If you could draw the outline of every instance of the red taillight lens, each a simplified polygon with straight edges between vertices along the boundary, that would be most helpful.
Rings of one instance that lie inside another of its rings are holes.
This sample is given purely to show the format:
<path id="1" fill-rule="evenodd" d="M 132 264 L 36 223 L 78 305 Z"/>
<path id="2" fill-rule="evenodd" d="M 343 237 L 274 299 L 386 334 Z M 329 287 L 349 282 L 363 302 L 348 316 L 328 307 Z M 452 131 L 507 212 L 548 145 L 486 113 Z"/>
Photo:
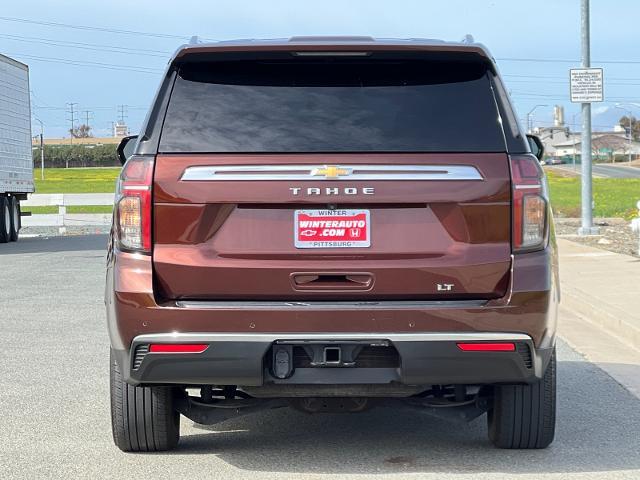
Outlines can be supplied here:
<path id="1" fill-rule="evenodd" d="M 457 343 L 458 348 L 464 351 L 486 351 L 484 352 L 493 351 L 515 351 L 515 344 L 511 342 L 505 343 Z"/>
<path id="2" fill-rule="evenodd" d="M 545 176 L 537 158 L 532 155 L 515 155 L 510 157 L 513 187 L 512 200 L 513 204 L 512 233 L 514 252 L 521 252 L 537 250 L 545 247 L 548 233 L 548 196 Z"/>
<path id="3" fill-rule="evenodd" d="M 151 353 L 202 353 L 208 348 L 208 344 L 151 344 L 149 351 Z"/>
<path id="4" fill-rule="evenodd" d="M 132 156 L 125 164 L 118 181 L 114 209 L 116 233 L 120 249 L 150 253 L 151 249 L 151 187 L 153 172 L 154 158 L 145 156 Z"/>

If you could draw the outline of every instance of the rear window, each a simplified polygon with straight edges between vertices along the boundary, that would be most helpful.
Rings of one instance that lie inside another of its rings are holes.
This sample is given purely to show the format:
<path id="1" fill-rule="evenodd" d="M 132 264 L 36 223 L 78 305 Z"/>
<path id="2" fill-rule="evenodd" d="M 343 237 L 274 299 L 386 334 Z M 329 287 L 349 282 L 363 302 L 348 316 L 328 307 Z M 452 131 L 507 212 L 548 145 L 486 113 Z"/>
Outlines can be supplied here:
<path id="1" fill-rule="evenodd" d="M 316 152 L 505 152 L 504 139 L 498 119 L 498 112 L 485 66 L 478 63 L 462 62 L 414 61 L 381 62 L 367 61 L 337 61 L 328 61 L 249 62 L 245 61 L 201 63 L 182 66 L 171 95 L 160 141 L 160 152 L 261 153 Z"/>

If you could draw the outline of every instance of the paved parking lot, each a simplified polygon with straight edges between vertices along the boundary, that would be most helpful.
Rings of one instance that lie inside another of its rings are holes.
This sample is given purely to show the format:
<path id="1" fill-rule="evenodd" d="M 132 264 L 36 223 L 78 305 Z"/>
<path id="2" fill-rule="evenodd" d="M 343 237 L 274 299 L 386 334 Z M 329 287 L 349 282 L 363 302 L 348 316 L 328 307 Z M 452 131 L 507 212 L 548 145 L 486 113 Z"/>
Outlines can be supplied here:
<path id="1" fill-rule="evenodd" d="M 0 270 L 5 283 L 0 290 L 0 319 L 3 338 L 0 354 L 0 478 L 274 478 L 314 478 L 324 473 L 334 477 L 349 475 L 359 476 L 406 475 L 430 478 L 512 478 L 515 474 L 524 478 L 640 478 L 640 400 L 565 344 L 560 343 L 558 435 L 554 444 L 546 451 L 501 451 L 492 448 L 487 441 L 484 417 L 469 424 L 454 424 L 411 413 L 380 409 L 357 415 L 308 415 L 285 409 L 251 415 L 210 427 L 197 427 L 183 418 L 181 446 L 175 453 L 153 455 L 123 454 L 111 444 L 108 396 L 108 345 L 102 301 L 105 235 L 43 239 L 23 239 L 18 244 L 0 245 Z"/>

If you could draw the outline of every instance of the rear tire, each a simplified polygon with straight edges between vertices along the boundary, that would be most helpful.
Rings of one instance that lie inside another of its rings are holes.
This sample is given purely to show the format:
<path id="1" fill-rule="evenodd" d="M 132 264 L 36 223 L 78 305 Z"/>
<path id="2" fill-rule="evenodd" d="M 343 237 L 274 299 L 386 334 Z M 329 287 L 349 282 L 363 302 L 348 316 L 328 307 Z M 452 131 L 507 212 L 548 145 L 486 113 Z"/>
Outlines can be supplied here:
<path id="1" fill-rule="evenodd" d="M 1 196 L 0 199 L 0 243 L 6 243 L 10 241 L 11 237 L 11 217 L 9 200 L 7 197 Z"/>
<path id="2" fill-rule="evenodd" d="M 20 207 L 19 200 L 15 197 L 11 196 L 13 197 L 9 197 L 10 224 L 10 241 L 17 241 L 19 236 L 19 231 L 21 227 L 20 216 Z"/>
<path id="3" fill-rule="evenodd" d="M 179 414 L 174 408 L 174 397 L 175 389 L 169 387 L 147 386 L 131 386 L 123 380 L 121 373 L 112 353 L 110 354 L 110 364 L 111 415 L 113 438 L 117 447 L 126 452 L 150 452 L 171 450 L 177 446 L 179 439 L 179 431 L 180 421 Z"/>
<path id="4" fill-rule="evenodd" d="M 494 398 L 493 409 L 488 412 L 489 438 L 496 447 L 507 449 L 543 449 L 550 445 L 554 438 L 556 417 L 556 357 L 554 348 L 551 358 L 543 377 L 539 382 L 526 385 L 507 385 L 494 387 Z"/>

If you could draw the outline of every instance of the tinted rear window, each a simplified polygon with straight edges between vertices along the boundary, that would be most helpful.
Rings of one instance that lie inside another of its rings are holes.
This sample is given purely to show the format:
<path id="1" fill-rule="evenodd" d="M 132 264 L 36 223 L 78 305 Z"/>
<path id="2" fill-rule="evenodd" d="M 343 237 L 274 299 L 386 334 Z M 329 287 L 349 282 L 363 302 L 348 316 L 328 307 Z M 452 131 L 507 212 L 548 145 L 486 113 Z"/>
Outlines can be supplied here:
<path id="1" fill-rule="evenodd" d="M 182 66 L 174 86 L 160 140 L 160 152 L 283 152 L 505 152 L 504 138 L 499 123 L 497 110 L 485 68 L 482 64 L 465 62 L 404 61 L 394 62 L 353 61 L 314 62 L 300 60 L 285 62 L 220 62 Z"/>

